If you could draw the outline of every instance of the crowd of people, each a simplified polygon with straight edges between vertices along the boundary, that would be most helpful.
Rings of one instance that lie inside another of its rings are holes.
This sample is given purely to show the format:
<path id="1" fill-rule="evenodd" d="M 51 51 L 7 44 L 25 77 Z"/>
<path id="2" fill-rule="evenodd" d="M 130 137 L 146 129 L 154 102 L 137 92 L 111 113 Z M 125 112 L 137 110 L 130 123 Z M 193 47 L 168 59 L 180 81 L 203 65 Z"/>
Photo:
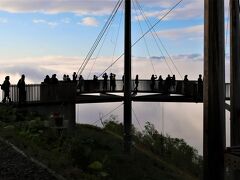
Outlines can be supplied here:
<path id="1" fill-rule="evenodd" d="M 150 87 L 151 91 L 159 91 L 168 93 L 173 92 L 176 90 L 176 78 L 174 74 L 172 77 L 168 74 L 165 80 L 163 80 L 162 76 L 157 77 L 157 75 L 152 74 L 150 80 Z M 109 74 L 105 73 L 102 76 L 103 80 L 102 89 L 103 93 L 109 90 L 113 92 L 116 90 L 116 74 L 112 73 Z M 62 82 L 72 82 L 76 83 L 76 86 L 80 94 L 83 90 L 84 83 L 84 79 L 82 75 L 77 76 L 77 72 L 74 72 L 72 76 L 72 80 L 68 75 L 64 74 L 63 77 Z M 19 103 L 25 102 L 26 100 L 25 75 L 23 74 L 19 80 L 17 84 L 18 91 L 19 93 L 18 97 Z M 4 81 L 1 86 L 1 88 L 4 92 L 4 96 L 2 101 L 3 103 L 10 102 L 11 102 L 10 93 L 10 77 L 6 76 Z M 57 84 L 60 82 L 59 81 L 56 74 L 51 75 L 53 76 L 46 75 L 45 80 L 44 78 L 43 84 Z M 198 88 L 198 92 L 201 96 L 203 92 L 203 82 L 202 75 L 199 75 L 197 83 Z M 183 84 L 184 92 L 187 93 L 187 88 L 189 84 L 188 75 L 184 76 Z M 136 75 L 134 82 L 135 86 L 134 85 L 133 91 L 136 92 L 138 91 L 139 81 L 139 75 Z M 98 84 L 98 76 L 94 75 L 93 78 L 93 84 L 97 85 Z M 122 90 L 124 90 L 124 85 L 125 77 L 123 74 L 122 79 L 123 85 Z M 158 85 L 156 87 L 156 83 L 157 81 Z M 109 86 L 108 84 L 109 81 Z"/>

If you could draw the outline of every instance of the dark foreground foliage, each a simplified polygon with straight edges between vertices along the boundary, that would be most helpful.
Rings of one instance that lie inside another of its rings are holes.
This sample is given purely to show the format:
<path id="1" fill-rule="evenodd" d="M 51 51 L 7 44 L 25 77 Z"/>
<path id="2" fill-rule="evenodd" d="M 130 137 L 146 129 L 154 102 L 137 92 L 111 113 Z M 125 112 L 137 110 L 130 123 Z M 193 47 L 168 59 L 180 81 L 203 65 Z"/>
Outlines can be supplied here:
<path id="1" fill-rule="evenodd" d="M 155 129 L 154 125 L 149 122 L 146 122 L 144 129 L 142 132 L 137 131 L 133 126 L 132 132 L 133 130 L 133 138 L 136 146 L 151 152 L 155 155 L 163 160 L 176 166 L 180 169 L 188 172 L 193 175 L 197 177 L 201 177 L 202 171 L 202 156 L 198 155 L 197 150 L 190 146 L 182 139 L 176 138 L 172 138 L 168 135 L 165 136 L 161 134 Z M 104 123 L 104 129 L 117 133 L 120 136 L 124 135 L 122 133 L 123 125 L 116 121 L 114 117 L 110 117 L 112 118 Z"/>
<path id="2" fill-rule="evenodd" d="M 138 132 L 133 127 L 134 137 L 134 147 L 131 155 L 128 155 L 123 152 L 122 129 L 122 124 L 117 122 L 112 117 L 107 121 L 104 122 L 104 127 L 100 128 L 88 125 L 78 125 L 75 129 L 69 130 L 65 129 L 61 131 L 47 126 L 49 120 L 32 113 L 20 112 L 10 108 L 0 108 L 0 136 L 10 141 L 30 155 L 41 161 L 49 167 L 68 179 L 95 180 L 157 180 L 161 179 L 165 180 L 176 179 L 197 179 L 201 177 L 201 159 L 197 154 L 196 150 L 189 146 L 181 139 L 166 137 L 158 133 L 152 124 L 147 123 L 143 132 Z"/>

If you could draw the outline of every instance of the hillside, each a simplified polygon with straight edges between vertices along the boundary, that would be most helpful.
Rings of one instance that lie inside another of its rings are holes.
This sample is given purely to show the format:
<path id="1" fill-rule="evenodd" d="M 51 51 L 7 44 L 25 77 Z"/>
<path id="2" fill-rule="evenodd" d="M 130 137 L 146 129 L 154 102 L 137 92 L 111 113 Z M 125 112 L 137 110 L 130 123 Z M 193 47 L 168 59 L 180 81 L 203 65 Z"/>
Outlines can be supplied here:
<path id="1" fill-rule="evenodd" d="M 0 136 L 16 145 L 19 148 L 32 157 L 39 160 L 50 168 L 67 179 L 96 180 L 101 179 L 112 180 L 157 180 L 162 179 L 166 180 L 179 179 L 197 179 L 201 177 L 201 158 L 197 155 L 195 150 L 189 146 L 182 140 L 163 136 L 157 132 L 151 124 L 147 123 L 143 132 L 139 132 L 134 129 L 134 146 L 131 155 L 123 154 L 122 125 L 113 118 L 104 123 L 104 128 L 100 128 L 88 125 L 78 125 L 75 129 L 70 131 L 66 129 L 60 132 L 53 128 L 46 126 L 47 117 L 41 117 L 36 114 L 25 112 L 20 112 L 10 107 L 2 107 L 0 111 Z"/>

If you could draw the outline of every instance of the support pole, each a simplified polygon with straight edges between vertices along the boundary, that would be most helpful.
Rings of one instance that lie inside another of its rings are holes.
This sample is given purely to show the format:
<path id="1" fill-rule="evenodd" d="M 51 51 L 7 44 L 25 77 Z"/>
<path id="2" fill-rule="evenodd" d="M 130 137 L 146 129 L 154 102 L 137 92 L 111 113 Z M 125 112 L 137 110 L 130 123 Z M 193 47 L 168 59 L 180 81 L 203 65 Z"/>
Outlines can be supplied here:
<path id="1" fill-rule="evenodd" d="M 240 92 L 239 94 L 240 86 L 240 35 L 239 8 L 239 1 L 237 0 L 230 0 L 230 83 L 231 81 L 230 88 L 230 103 L 231 107 L 230 114 L 230 138 L 231 146 L 239 146 L 240 144 Z M 240 179 L 240 171 L 238 170 L 234 170 L 233 173 L 233 178 L 236 180 Z"/>
<path id="2" fill-rule="evenodd" d="M 132 124 L 132 110 L 131 91 L 131 0 L 125 0 L 125 43 L 124 50 L 125 54 L 124 65 L 124 150 L 127 154 L 131 152 L 132 132 L 131 134 Z"/>
<path id="3" fill-rule="evenodd" d="M 230 116 L 231 122 L 231 146 L 236 146 L 240 145 L 240 33 L 239 12 L 239 4 L 238 0 L 230 0 L 230 13 L 231 17 L 230 26 L 231 38 L 230 43 L 230 61 L 231 83 L 230 91 L 231 107 L 231 112 Z"/>
<path id="4" fill-rule="evenodd" d="M 205 0 L 204 9 L 205 7 L 204 38 L 204 149 L 204 180 L 214 179 L 219 180 L 224 180 L 224 161 L 225 139 L 225 63 L 224 20 L 224 0 Z"/>

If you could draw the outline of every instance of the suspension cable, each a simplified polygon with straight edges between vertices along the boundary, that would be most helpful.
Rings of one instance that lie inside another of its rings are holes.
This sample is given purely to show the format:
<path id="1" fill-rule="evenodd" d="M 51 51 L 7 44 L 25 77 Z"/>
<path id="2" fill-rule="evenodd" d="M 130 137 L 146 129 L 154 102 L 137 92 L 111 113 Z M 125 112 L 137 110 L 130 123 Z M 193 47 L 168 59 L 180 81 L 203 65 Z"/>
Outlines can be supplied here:
<path id="1" fill-rule="evenodd" d="M 158 21 L 153 24 L 151 28 L 144 33 L 138 40 L 133 43 L 131 47 L 133 47 L 144 37 L 158 24 L 169 14 L 171 13 L 169 12 L 171 12 L 184 0 L 181 0 L 177 3 L 162 16 Z M 124 56 L 124 53 L 120 55 L 112 64 L 101 73 L 98 77 L 102 76 L 107 70 L 115 64 L 118 60 Z"/>
<path id="2" fill-rule="evenodd" d="M 143 131 L 143 127 L 142 127 L 138 118 L 133 108 L 132 107 L 132 111 L 136 120 L 137 120 L 137 122 L 141 130 Z"/>
<path id="3" fill-rule="evenodd" d="M 163 58 L 165 63 L 166 63 L 166 64 L 172 75 L 173 75 L 172 69 L 171 68 L 168 62 L 167 61 L 166 57 L 165 57 L 163 52 L 160 47 L 155 36 L 154 35 L 152 31 L 150 31 L 151 34 L 153 38 L 158 49 L 162 55 Z M 148 25 L 148 29 L 149 28 L 151 27 L 151 23 L 150 25 L 146 23 Z M 139 7 L 140 12 L 142 13 L 141 10 Z M 144 19 L 144 15 L 142 14 L 142 15 Z M 146 22 L 146 20 L 144 21 Z"/>
<path id="4" fill-rule="evenodd" d="M 102 44 L 101 44 L 97 54 L 95 58 L 94 57 L 94 62 L 92 66 L 91 67 L 90 71 L 87 77 L 88 80 L 92 72 L 94 65 L 95 67 L 96 61 L 98 58 L 102 49 L 105 42 L 107 38 L 108 33 L 109 35 L 110 29 L 109 27 L 107 31 L 105 34 L 105 36 L 102 42 Z"/>
<path id="5" fill-rule="evenodd" d="M 87 79 L 90 77 L 92 70 L 96 63 L 96 61 L 98 58 L 104 44 L 106 40 L 106 38 L 110 31 L 110 27 L 107 32 L 106 34 L 105 32 L 105 36 L 103 41 L 100 47 L 96 57 L 94 60 L 94 62 L 92 66 L 91 65 L 91 69 L 88 75 Z M 120 26 L 122 22 L 123 12 L 122 12 L 119 25 L 118 28 L 117 37 L 116 35 L 116 40 L 113 52 L 113 55 L 111 63 L 113 62 L 113 60 L 115 53 L 117 45 L 117 43 L 119 35 L 120 30 Z M 112 22 L 113 24 L 113 21 Z"/>
<path id="6" fill-rule="evenodd" d="M 98 44 L 100 39 L 101 39 L 103 33 L 111 20 L 112 17 L 114 13 L 115 12 L 120 0 L 119 0 L 113 10 L 111 14 L 106 22 L 103 27 L 101 31 L 95 41 L 93 45 L 87 55 L 82 64 L 77 73 L 79 73 L 79 71 L 80 71 L 87 60 L 90 55 L 91 57 L 91 54 L 94 49 L 96 45 L 97 44 Z"/>
<path id="7" fill-rule="evenodd" d="M 112 57 L 111 64 L 113 62 L 114 58 L 116 52 L 117 42 L 119 38 L 120 28 L 122 23 L 123 17 L 123 10 L 122 12 L 119 24 L 118 29 L 118 30 L 117 34 L 114 48 Z M 111 73 L 111 68 L 110 71 Z"/>
<path id="8" fill-rule="evenodd" d="M 103 116 L 98 120 L 91 123 L 90 124 L 94 125 L 95 124 L 99 121 L 102 121 L 100 120 L 106 117 L 121 107 L 124 103 L 123 103 L 119 105 L 108 113 Z"/>
<path id="9" fill-rule="evenodd" d="M 106 27 L 101 35 L 99 39 L 92 50 L 87 60 L 83 66 L 79 74 L 81 74 L 85 68 L 89 61 L 89 60 L 93 54 L 101 40 L 103 36 L 111 24 L 111 23 L 115 16 L 123 0 L 118 4 L 118 7 L 117 5 L 116 9 L 113 15 L 112 15 L 110 20 Z"/>
<path id="10" fill-rule="evenodd" d="M 147 44 L 146 38 L 144 36 L 143 40 L 144 38 L 144 42 L 147 52 L 149 60 L 150 58 L 151 65 L 153 69 L 154 74 L 156 74 L 156 72 L 151 58 L 150 51 Z M 135 10 L 137 14 L 138 25 L 139 25 L 142 35 L 143 33 L 143 29 L 140 22 L 137 11 L 134 1 L 133 0 L 133 5 Z"/>
<path id="11" fill-rule="evenodd" d="M 180 72 L 174 62 L 172 58 L 167 50 L 167 49 L 164 45 L 162 41 L 158 35 L 154 28 L 151 30 L 154 32 L 151 32 L 152 34 L 155 33 L 156 38 L 158 39 L 161 45 L 169 58 L 173 65 L 175 69 L 181 78 L 182 80 L 183 78 Z M 138 5 L 138 7 L 142 15 L 145 20 L 145 21 L 149 28 L 150 26 L 151 28 L 151 23 L 150 21 L 145 14 L 139 2 L 137 1 L 139 0 L 135 0 L 137 5 Z M 154 38 L 154 35 L 153 36 Z"/>
<path id="12" fill-rule="evenodd" d="M 165 126 L 164 113 L 164 103 L 162 103 L 162 133 L 164 136 L 165 132 Z"/>
<path id="13" fill-rule="evenodd" d="M 81 74 L 84 69 L 86 66 L 89 60 L 93 54 L 101 40 L 106 31 L 109 27 L 119 8 L 123 1 L 124 0 L 119 0 L 113 10 L 111 14 L 105 24 L 103 28 L 99 34 L 92 47 L 88 53 L 82 64 L 79 69 L 78 68 L 77 74 Z"/>

